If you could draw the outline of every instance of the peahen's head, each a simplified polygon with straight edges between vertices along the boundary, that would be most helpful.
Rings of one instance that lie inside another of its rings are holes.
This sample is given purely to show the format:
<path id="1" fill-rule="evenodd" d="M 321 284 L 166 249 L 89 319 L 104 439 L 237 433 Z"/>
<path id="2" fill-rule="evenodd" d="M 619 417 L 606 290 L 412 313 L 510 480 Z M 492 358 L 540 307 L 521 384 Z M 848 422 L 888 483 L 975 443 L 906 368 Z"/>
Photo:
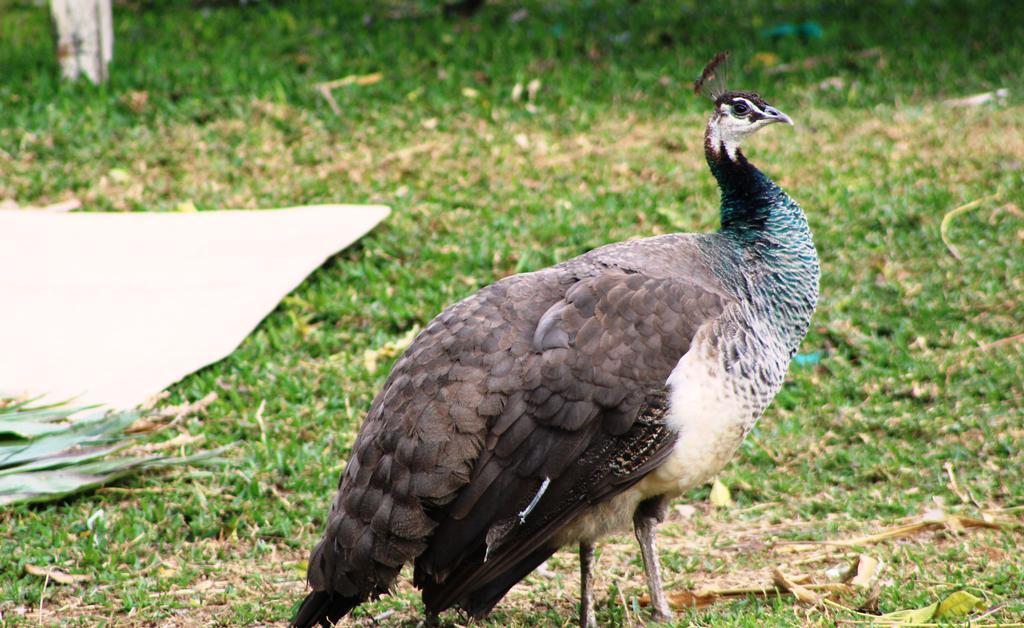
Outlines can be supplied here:
<path id="1" fill-rule="evenodd" d="M 713 99 L 715 109 L 708 123 L 706 134 L 706 147 L 712 157 L 721 158 L 723 151 L 729 159 L 736 159 L 738 148 L 744 139 L 768 125 L 779 122 L 783 122 L 792 125 L 792 120 L 784 113 L 768 104 L 763 98 L 754 92 L 736 91 L 727 91 L 726 86 L 725 63 L 729 54 L 723 52 L 715 56 L 703 71 L 700 77 L 694 84 L 695 91 Z"/>

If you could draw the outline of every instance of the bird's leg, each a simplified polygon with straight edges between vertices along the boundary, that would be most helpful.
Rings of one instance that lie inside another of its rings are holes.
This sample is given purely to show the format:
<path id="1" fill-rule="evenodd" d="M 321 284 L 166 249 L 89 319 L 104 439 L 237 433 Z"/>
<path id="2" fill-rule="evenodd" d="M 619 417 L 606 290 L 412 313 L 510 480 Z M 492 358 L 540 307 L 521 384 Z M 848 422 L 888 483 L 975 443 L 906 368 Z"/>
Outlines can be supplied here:
<path id="1" fill-rule="evenodd" d="M 580 542 L 579 549 L 581 584 L 580 621 L 581 628 L 597 628 L 597 623 L 594 609 L 593 592 L 591 577 L 591 568 L 594 556 L 594 549 L 592 544 L 587 542 Z"/>
<path id="2" fill-rule="evenodd" d="M 664 519 L 667 507 L 667 500 L 658 497 L 647 500 L 640 504 L 634 514 L 634 522 L 635 534 L 641 549 L 649 589 L 651 598 L 652 618 L 655 622 L 664 623 L 670 622 L 673 616 L 668 604 L 664 590 L 660 570 L 660 560 L 655 545 L 656 526 Z"/>

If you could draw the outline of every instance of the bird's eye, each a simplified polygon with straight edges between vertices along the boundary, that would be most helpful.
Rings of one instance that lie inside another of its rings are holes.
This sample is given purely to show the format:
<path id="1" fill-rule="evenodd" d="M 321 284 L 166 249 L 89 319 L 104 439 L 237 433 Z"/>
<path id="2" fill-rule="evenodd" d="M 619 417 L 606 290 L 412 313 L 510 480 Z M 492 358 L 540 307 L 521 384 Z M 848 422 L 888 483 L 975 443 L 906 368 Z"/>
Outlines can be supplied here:
<path id="1" fill-rule="evenodd" d="M 747 113 L 749 110 L 749 106 L 742 102 L 734 103 L 732 108 L 734 113 L 741 115 Z"/>

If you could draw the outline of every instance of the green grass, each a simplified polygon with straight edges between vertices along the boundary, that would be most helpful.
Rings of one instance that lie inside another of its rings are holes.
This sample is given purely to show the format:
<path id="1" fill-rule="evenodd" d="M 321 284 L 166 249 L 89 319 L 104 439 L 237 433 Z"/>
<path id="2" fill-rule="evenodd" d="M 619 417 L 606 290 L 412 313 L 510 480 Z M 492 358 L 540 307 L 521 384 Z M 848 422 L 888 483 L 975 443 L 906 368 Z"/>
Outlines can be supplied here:
<path id="1" fill-rule="evenodd" d="M 212 446 L 241 440 L 233 468 L 134 480 L 64 503 L 0 511 L 0 613 L 4 622 L 26 623 L 43 622 L 232 625 L 280 621 L 302 594 L 305 556 L 317 538 L 356 428 L 394 358 L 386 355 L 371 373 L 364 357 L 425 323 L 444 306 L 507 274 L 544 267 L 605 243 L 636 236 L 716 228 L 717 197 L 699 147 L 707 105 L 687 92 L 687 83 L 718 48 L 734 51 L 736 84 L 757 90 L 798 122 L 796 130 L 774 128 L 752 141 L 748 154 L 804 206 L 814 231 L 823 264 L 822 299 L 802 352 L 823 352 L 820 363 L 792 368 L 786 386 L 722 478 L 734 490 L 735 508 L 709 510 L 706 487 L 682 498 L 700 506 L 692 518 L 675 517 L 663 527 L 667 580 L 677 588 L 764 580 L 773 565 L 813 575 L 841 560 L 830 555 L 801 567 L 771 541 L 838 537 L 877 530 L 944 500 L 948 511 L 978 515 L 951 490 L 946 463 L 982 508 L 1024 506 L 1024 342 L 998 342 L 1024 332 L 1024 110 L 1019 73 L 1024 63 L 1024 4 L 1011 2 L 771 3 L 493 2 L 469 22 L 444 22 L 431 3 L 261 3 L 192 9 L 190 2 L 130 2 L 115 8 L 116 53 L 108 86 L 59 83 L 45 11 L 28 2 L 0 0 L 0 196 L 29 206 L 77 196 L 92 210 L 167 211 L 190 199 L 201 209 L 280 206 L 333 201 L 388 203 L 395 211 L 385 224 L 312 275 L 231 356 L 172 387 L 171 403 L 220 395 L 206 413 L 180 426 Z M 1003 608 L 985 621 L 1024 620 L 1024 535 L 1018 530 L 925 534 L 864 549 L 887 562 L 879 604 L 882 611 L 923 606 L 961 587 Z M 575 616 L 574 557 L 565 552 L 550 563 L 556 577 L 532 576 L 498 607 L 492 625 L 571 623 Z M 680 625 L 791 625 L 857 617 L 780 600 L 747 598 L 679 614 Z M 601 550 L 597 600 L 602 623 L 637 621 L 635 601 L 644 591 L 635 545 L 624 535 Z M 396 609 L 388 621 L 416 621 L 418 599 L 405 584 L 397 595 L 359 611 L 363 618 Z M 824 28 L 821 40 L 764 40 L 762 28 L 810 19 Z M 340 116 L 311 88 L 316 82 L 377 71 L 381 82 L 335 89 Z M 952 258 L 938 232 L 943 215 L 956 206 L 994 193 L 999 196 L 956 218 L 948 233 L 964 259 Z M 27 563 L 93 576 L 91 583 L 61 586 L 24 572 Z M 942 99 L 1009 87 L 1005 102 L 951 110 Z M 822 57 L 814 67 L 770 75 L 754 54 L 771 52 L 784 64 Z M 534 102 L 512 101 L 513 86 L 541 81 Z M 254 418 L 265 399 L 265 434 Z"/>

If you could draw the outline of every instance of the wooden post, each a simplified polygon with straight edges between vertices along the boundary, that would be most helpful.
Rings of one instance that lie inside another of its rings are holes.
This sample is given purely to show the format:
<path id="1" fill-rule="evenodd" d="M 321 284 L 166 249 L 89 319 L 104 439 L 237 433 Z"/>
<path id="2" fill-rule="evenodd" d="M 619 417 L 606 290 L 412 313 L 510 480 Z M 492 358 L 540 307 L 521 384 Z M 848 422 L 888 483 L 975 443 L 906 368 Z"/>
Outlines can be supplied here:
<path id="1" fill-rule="evenodd" d="M 57 37 L 57 54 L 64 78 L 75 79 L 82 73 L 94 83 L 102 83 L 108 79 L 108 65 L 112 59 L 113 49 L 113 36 L 111 0 L 51 0 L 52 18 Z"/>

